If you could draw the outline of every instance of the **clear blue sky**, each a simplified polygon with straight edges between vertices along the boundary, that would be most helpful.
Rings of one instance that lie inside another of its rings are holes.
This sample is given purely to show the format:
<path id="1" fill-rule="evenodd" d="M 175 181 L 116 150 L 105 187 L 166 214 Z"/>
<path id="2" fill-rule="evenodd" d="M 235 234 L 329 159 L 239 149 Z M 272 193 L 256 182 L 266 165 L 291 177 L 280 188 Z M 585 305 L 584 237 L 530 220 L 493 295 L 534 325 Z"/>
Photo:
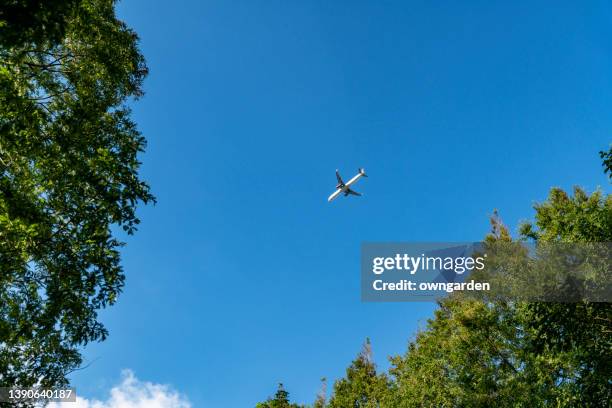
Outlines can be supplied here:
<path id="1" fill-rule="evenodd" d="M 119 16 L 138 32 L 151 72 L 145 84 L 146 96 L 134 106 L 134 117 L 149 142 L 142 171 L 158 198 L 158 205 L 141 209 L 142 226 L 122 253 L 128 282 L 117 304 L 100 315 L 111 333 L 108 341 L 88 347 L 84 354 L 89 367 L 71 376 L 81 395 L 102 399 L 126 367 L 143 380 L 169 384 L 189 397 L 195 407 L 248 407 L 272 394 L 281 380 L 298 402 L 312 402 L 324 375 L 332 380 L 342 375 L 367 335 L 372 339 L 375 359 L 382 368 L 388 367 L 387 356 L 405 352 L 407 342 L 432 313 L 434 304 L 364 304 L 359 297 L 359 250 L 361 241 L 461 241 L 481 239 L 488 231 L 488 215 L 496 208 L 515 232 L 518 221 L 532 216 L 532 203 L 543 200 L 551 186 L 609 189 L 597 153 L 612 140 L 612 9 L 603 2 L 525 2 L 289 1 L 131 1 L 119 3 Z M 348 178 L 363 166 L 370 175 L 355 186 L 364 196 L 325 202 L 335 184 L 335 168 Z"/>

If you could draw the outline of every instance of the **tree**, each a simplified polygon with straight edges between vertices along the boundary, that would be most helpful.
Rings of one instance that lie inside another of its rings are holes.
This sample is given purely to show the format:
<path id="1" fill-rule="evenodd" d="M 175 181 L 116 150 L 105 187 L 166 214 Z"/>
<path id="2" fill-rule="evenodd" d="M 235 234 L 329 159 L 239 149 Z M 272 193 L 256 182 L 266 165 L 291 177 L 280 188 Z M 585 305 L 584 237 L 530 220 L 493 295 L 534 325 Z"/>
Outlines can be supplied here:
<path id="1" fill-rule="evenodd" d="M 550 386 L 566 391 L 562 397 L 564 404 L 573 406 L 594 407 L 602 406 L 602 401 L 612 401 L 611 375 L 612 371 L 612 303 L 603 303 L 580 302 L 578 303 L 528 303 L 523 308 L 525 327 L 529 334 L 531 350 L 539 355 L 545 356 L 551 361 L 559 360 L 563 362 L 563 370 L 558 379 L 559 383 Z M 573 197 L 558 189 L 553 189 L 547 201 L 536 206 L 535 224 L 524 224 L 521 229 L 522 235 L 536 241 L 587 242 L 608 243 L 612 242 L 612 195 L 605 196 L 599 190 L 589 196 L 581 188 L 575 188 Z M 610 172 L 610 156 L 605 160 L 603 153 L 605 172 Z"/>
<path id="2" fill-rule="evenodd" d="M 604 172 L 607 174 L 610 179 L 612 179 L 612 144 L 607 151 L 602 151 L 600 152 L 600 156 L 603 162 L 602 164 L 604 168 Z"/>
<path id="3" fill-rule="evenodd" d="M 537 406 L 543 395 L 536 390 L 537 382 L 533 381 L 531 372 L 523 370 L 523 364 L 531 357 L 525 355 L 521 346 L 524 333 L 511 304 L 505 302 L 487 303 L 454 295 L 439 302 L 439 308 L 428 322 L 426 330 L 418 333 L 415 340 L 411 342 L 405 355 L 393 357 L 390 373 L 396 379 L 396 407 L 446 406 L 451 407 L 502 407 Z"/>
<path id="4" fill-rule="evenodd" d="M 314 402 L 313 407 L 314 408 L 324 408 L 326 407 L 327 399 L 327 380 L 324 376 L 322 379 L 321 377 L 321 389 L 317 395 Z"/>
<path id="5" fill-rule="evenodd" d="M 596 407 L 605 406 L 612 398 L 609 375 L 612 371 L 612 305 L 608 303 L 594 303 L 487 302 L 461 299 L 459 295 L 454 294 L 440 303 L 440 307 L 424 332 L 419 333 L 404 356 L 393 357 L 390 373 L 396 378 L 397 406 L 406 407 L 428 406 L 503 407 L 528 406 L 573 406 Z M 535 206 L 535 223 L 521 226 L 521 238 L 542 242 L 612 242 L 612 196 L 605 196 L 599 191 L 590 195 L 575 187 L 573 197 L 555 187 L 545 202 Z M 510 235 L 496 213 L 492 220 L 493 230 L 487 241 L 511 241 Z"/>
<path id="6" fill-rule="evenodd" d="M 455 293 L 439 302 L 439 308 L 424 331 L 419 332 L 404 355 L 391 358 L 390 380 L 385 374 L 377 374 L 371 355 L 371 345 L 367 340 L 363 350 L 347 369 L 346 377 L 336 381 L 328 407 L 517 407 L 527 406 L 536 407 L 606 407 L 612 399 L 611 375 L 612 369 L 612 303 L 584 301 L 567 303 L 478 299 Z M 598 253 L 590 254 L 591 265 L 604 266 L 604 274 L 609 264 L 609 246 L 612 241 L 612 196 L 597 191 L 590 195 L 576 186 L 572 195 L 553 187 L 546 201 L 535 206 L 535 221 L 521 225 L 519 238 L 541 244 L 560 243 L 606 244 L 604 264 L 598 264 Z M 522 261 L 526 253 L 521 246 L 512 245 L 513 239 L 496 211 L 491 218 L 492 231 L 484 240 L 488 248 L 511 248 L 509 261 Z M 605 173 L 612 177 L 612 149 L 601 153 Z M 318 398 L 315 403 L 324 407 L 324 399 Z M 547 267 L 548 258 L 537 259 Z"/>
<path id="7" fill-rule="evenodd" d="M 56 387 L 67 383 L 66 375 L 81 364 L 79 348 L 89 342 L 104 340 L 108 333 L 97 317 L 98 310 L 114 303 L 124 284 L 119 249 L 123 244 L 113 231 L 116 225 L 131 235 L 139 223 L 136 213 L 137 203 L 155 201 L 147 185 L 139 177 L 138 154 L 145 149 L 145 140 L 131 119 L 127 102 L 142 95 L 142 82 L 147 72 L 136 34 L 115 17 L 113 0 L 84 0 L 80 1 L 13 1 L 3 5 L 0 17 L 0 221 L 0 386 L 30 386 L 34 384 Z M 29 24 L 20 24 L 24 18 Z"/>
<path id="8" fill-rule="evenodd" d="M 376 370 L 376 366 L 373 361 L 370 341 L 367 338 L 362 350 L 357 357 L 346 370 L 346 377 L 336 381 L 333 388 L 333 392 L 328 405 L 329 408 L 370 408 L 385 406 L 389 406 L 389 400 L 390 396 L 389 389 L 390 385 L 386 374 L 377 374 Z"/>
<path id="9" fill-rule="evenodd" d="M 80 0 L 1 0 L 0 5 L 0 45 L 7 47 L 28 43 L 40 44 L 45 42 L 58 43 L 64 36 L 68 21 L 76 10 Z"/>
<path id="10" fill-rule="evenodd" d="M 294 404 L 290 403 L 289 398 L 289 394 L 284 388 L 282 383 L 280 383 L 274 398 L 269 398 L 264 402 L 256 404 L 256 408 L 301 408 L 298 404 Z"/>

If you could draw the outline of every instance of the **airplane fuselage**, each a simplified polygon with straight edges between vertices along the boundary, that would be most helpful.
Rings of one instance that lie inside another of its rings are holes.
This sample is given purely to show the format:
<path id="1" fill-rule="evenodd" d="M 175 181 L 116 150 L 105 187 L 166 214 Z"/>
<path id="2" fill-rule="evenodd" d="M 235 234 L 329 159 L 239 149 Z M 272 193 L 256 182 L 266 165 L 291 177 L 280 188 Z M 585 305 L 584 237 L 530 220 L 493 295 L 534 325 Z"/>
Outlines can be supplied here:
<path id="1" fill-rule="evenodd" d="M 362 177 L 364 176 L 364 174 L 360 172 L 352 178 L 341 187 L 338 187 L 337 190 L 328 197 L 328 202 L 332 201 L 340 195 L 346 192 L 350 187 L 352 185 L 356 182 Z"/>

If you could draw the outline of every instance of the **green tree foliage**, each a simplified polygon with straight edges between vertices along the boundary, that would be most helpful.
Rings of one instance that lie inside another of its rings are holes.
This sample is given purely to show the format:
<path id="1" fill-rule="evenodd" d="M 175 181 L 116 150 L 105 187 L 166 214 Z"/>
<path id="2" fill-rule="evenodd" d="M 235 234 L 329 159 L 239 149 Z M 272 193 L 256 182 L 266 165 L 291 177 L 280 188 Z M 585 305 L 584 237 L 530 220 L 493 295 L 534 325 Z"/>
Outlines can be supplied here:
<path id="1" fill-rule="evenodd" d="M 612 398 L 612 304 L 587 302 L 569 303 L 552 303 L 496 301 L 483 301 L 465 298 L 458 292 L 439 302 L 439 308 L 424 330 L 418 333 L 405 354 L 391 358 L 390 378 L 383 374 L 378 374 L 372 362 L 369 341 L 347 370 L 347 375 L 335 383 L 328 407 L 546 407 L 608 407 Z M 575 188 L 572 195 L 553 187 L 546 201 L 535 206 L 535 221 L 521 225 L 519 238 L 541 243 L 556 242 L 583 243 L 612 243 L 612 196 L 597 191 L 590 195 L 580 188 Z M 487 244 L 496 245 L 513 242 L 511 235 L 495 211 L 491 219 L 492 230 L 485 240 Z M 604 171 L 612 177 L 612 147 L 610 152 L 602 152 Z"/>
<path id="2" fill-rule="evenodd" d="M 333 389 L 333 393 L 328 405 L 329 408 L 372 408 L 384 406 L 391 406 L 389 399 L 391 395 L 389 391 L 390 383 L 386 375 L 377 373 L 375 364 L 373 361 L 370 341 L 367 338 L 362 350 L 357 357 L 346 370 L 346 377 L 335 382 Z"/>
<path id="3" fill-rule="evenodd" d="M 405 355 L 393 358 L 391 372 L 396 378 L 399 406 L 412 407 L 420 406 L 481 407 L 493 406 L 508 407 L 524 406 L 603 407 L 611 400 L 612 305 L 608 303 L 582 303 L 488 302 L 468 301 L 455 294 L 441 302 L 440 307 L 424 332 L 418 334 Z M 583 190 L 576 188 L 572 197 L 559 189 L 553 189 L 545 202 L 536 206 L 535 225 L 526 224 L 521 227 L 521 237 L 538 241 L 585 242 L 610 242 L 612 238 L 612 197 L 596 192 L 589 196 Z M 493 217 L 493 232 L 486 240 L 510 240 L 510 235 L 498 218 Z"/>
<path id="4" fill-rule="evenodd" d="M 600 156 L 603 161 L 604 172 L 608 175 L 609 178 L 612 179 L 612 146 L 611 144 L 608 151 L 602 151 L 600 152 Z"/>
<path id="5" fill-rule="evenodd" d="M 28 43 L 41 45 L 45 42 L 57 44 L 64 36 L 68 21 L 74 14 L 80 2 L 79 0 L 0 0 L 0 45 L 7 47 Z"/>
<path id="6" fill-rule="evenodd" d="M 441 301 L 433 319 L 429 320 L 427 329 L 417 334 L 416 339 L 410 343 L 406 355 L 393 357 L 390 372 L 396 380 L 396 407 L 486 407 L 495 406 L 504 407 L 537 406 L 543 394 L 536 392 L 537 384 L 531 380 L 532 373 L 524 368 L 527 357 L 521 347 L 524 331 L 512 305 L 503 302 L 487 303 L 474 300 L 462 299 L 458 294 Z"/>
<path id="7" fill-rule="evenodd" d="M 585 242 L 610 242 L 612 238 L 612 195 L 604 195 L 601 191 L 597 191 L 590 195 L 580 188 L 575 187 L 573 196 L 569 196 L 566 192 L 558 188 L 552 188 L 548 200 L 535 206 L 536 213 L 535 224 L 527 223 L 521 225 L 520 231 L 522 236 L 536 241 Z"/>
<path id="8" fill-rule="evenodd" d="M 256 405 L 256 408 L 302 408 L 301 406 L 296 404 L 290 403 L 289 398 L 289 394 L 284 388 L 282 382 L 278 387 L 277 391 L 274 398 L 270 398 L 266 401 Z"/>
<path id="9" fill-rule="evenodd" d="M 147 71 L 136 34 L 115 17 L 113 0 L 53 1 L 16 1 L 2 2 L 0 12 L 0 174 L 0 385 L 60 385 L 66 383 L 66 374 L 81 364 L 79 347 L 89 342 L 103 340 L 108 334 L 97 318 L 97 310 L 115 302 L 124 282 L 119 250 L 123 243 L 112 233 L 115 225 L 132 234 L 139 222 L 135 212 L 137 204 L 154 200 L 147 185 L 139 179 L 137 154 L 145 149 L 145 141 L 130 118 L 127 101 L 142 94 L 141 85 Z"/>
<path id="10" fill-rule="evenodd" d="M 573 406 L 594 407 L 602 406 L 603 401 L 612 401 L 612 303 L 528 303 L 523 308 L 525 327 L 529 334 L 531 351 L 540 356 L 545 356 L 552 361 L 558 360 L 561 368 L 555 386 L 565 391 L 564 401 Z M 581 188 L 575 188 L 573 197 L 558 189 L 553 189 L 547 202 L 536 206 L 535 225 L 525 223 L 521 229 L 522 234 L 536 241 L 595 242 L 612 242 L 612 195 L 604 196 L 599 190 L 589 196 Z M 606 172 L 611 170 L 608 162 Z"/>

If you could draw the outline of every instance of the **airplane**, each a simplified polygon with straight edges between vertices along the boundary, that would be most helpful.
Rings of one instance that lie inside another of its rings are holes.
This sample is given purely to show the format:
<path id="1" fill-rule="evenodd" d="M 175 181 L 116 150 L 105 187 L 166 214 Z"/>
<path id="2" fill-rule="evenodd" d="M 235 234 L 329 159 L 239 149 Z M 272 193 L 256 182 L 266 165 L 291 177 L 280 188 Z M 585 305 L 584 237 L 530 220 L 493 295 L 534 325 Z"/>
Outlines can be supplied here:
<path id="1" fill-rule="evenodd" d="M 340 175 L 338 170 L 336 170 L 336 175 L 338 183 L 336 187 L 336 191 L 328 197 L 328 202 L 331 202 L 341 194 L 344 194 L 344 196 L 348 196 L 350 194 L 358 196 L 361 196 L 361 194 L 351 189 L 350 186 L 356 182 L 362 177 L 367 177 L 363 168 L 358 168 L 358 174 L 353 177 L 346 183 L 344 183 Z"/>

